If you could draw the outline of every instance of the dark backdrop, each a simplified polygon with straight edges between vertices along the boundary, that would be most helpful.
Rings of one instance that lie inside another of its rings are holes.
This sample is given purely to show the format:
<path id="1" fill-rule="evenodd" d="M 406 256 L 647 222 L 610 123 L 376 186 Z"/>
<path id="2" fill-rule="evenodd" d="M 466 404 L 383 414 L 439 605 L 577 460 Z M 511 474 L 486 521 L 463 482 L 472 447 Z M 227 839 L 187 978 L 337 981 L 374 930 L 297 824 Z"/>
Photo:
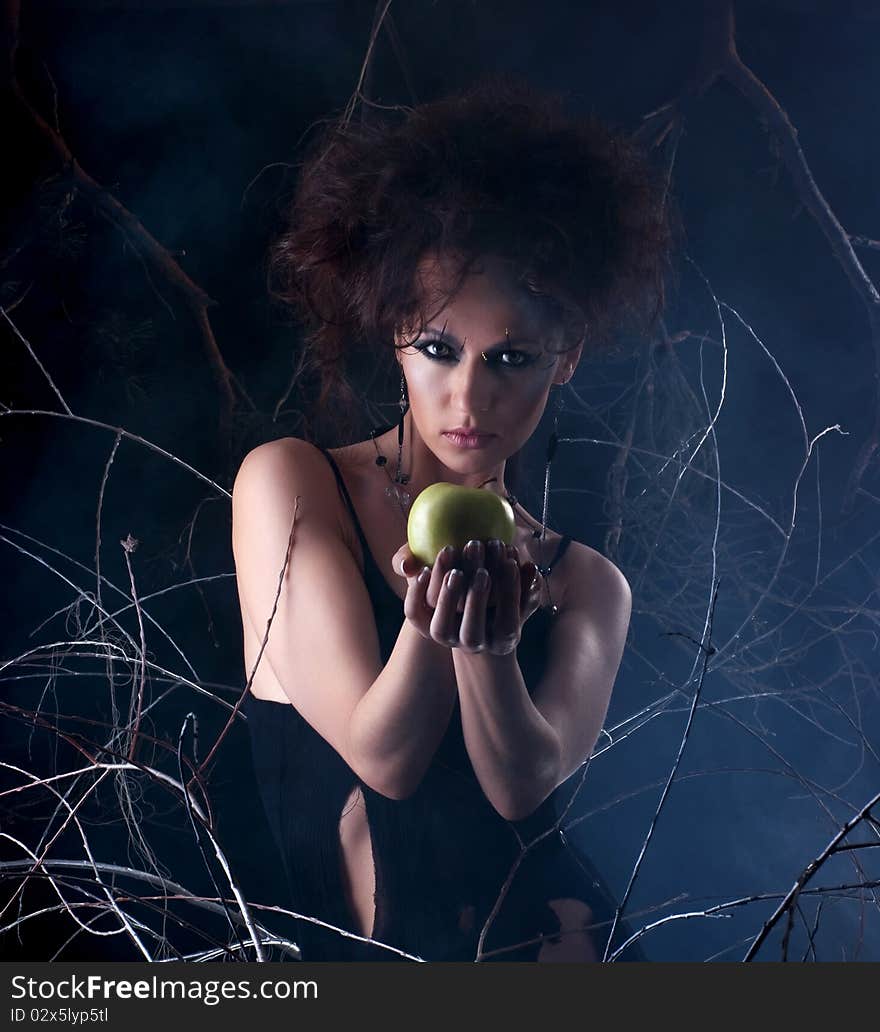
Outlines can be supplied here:
<path id="1" fill-rule="evenodd" d="M 618 361 L 582 362 L 566 396 L 550 496 L 549 525 L 611 555 L 633 585 L 633 627 L 603 736 L 569 816 L 570 830 L 622 899 L 636 870 L 625 912 L 634 928 L 668 917 L 641 940 L 651 960 L 743 960 L 767 921 L 772 926 L 757 959 L 880 960 L 872 799 L 878 791 L 877 620 L 877 460 L 854 476 L 876 425 L 878 338 L 869 319 L 878 266 L 877 136 L 873 129 L 880 22 L 874 3 L 738 2 L 735 6 L 738 54 L 762 84 L 756 96 L 702 73 L 722 4 L 413 1 L 394 5 L 378 36 L 363 89 L 374 103 L 426 101 L 497 69 L 517 72 L 640 138 L 668 177 L 686 226 L 686 246 L 665 320 L 652 340 L 630 341 Z M 299 142 L 315 121 L 344 109 L 358 79 L 377 9 L 368 2 L 71 2 L 23 4 L 16 61 L 3 67 L 4 159 L 0 421 L 2 632 L 2 881 L 2 955 L 68 959 L 144 956 L 121 926 L 108 897 L 148 928 L 138 935 L 150 956 L 189 955 L 229 939 L 227 916 L 192 902 L 167 904 L 177 919 L 164 924 L 157 896 L 230 897 L 229 882 L 204 834 L 200 854 L 175 780 L 180 727 L 194 713 L 200 760 L 210 753 L 245 682 L 229 534 L 231 477 L 249 447 L 308 427 L 308 383 L 288 389 L 299 352 L 299 330 L 267 302 L 264 258 L 294 178 Z M 283 898 L 278 863 L 256 797 L 241 720 L 224 737 L 205 780 L 214 835 L 245 898 L 269 906 Z M 139 770 L 102 772 L 97 763 L 125 758 L 124 738 L 107 745 L 144 679 Z M 356 367 L 365 396 L 363 427 L 394 414 L 395 385 Z M 525 460 L 520 498 L 540 515 L 547 415 Z M 773 916 L 809 862 L 824 861 L 785 915 Z M 774 97 L 792 123 L 806 166 L 773 114 Z M 284 918 L 261 911 L 264 928 L 290 935 Z M 829 852 L 846 821 L 857 825 L 838 842 L 866 847 Z M 96 545 L 100 536 L 101 612 L 96 608 Z M 193 755 L 189 723 L 182 755 Z"/>

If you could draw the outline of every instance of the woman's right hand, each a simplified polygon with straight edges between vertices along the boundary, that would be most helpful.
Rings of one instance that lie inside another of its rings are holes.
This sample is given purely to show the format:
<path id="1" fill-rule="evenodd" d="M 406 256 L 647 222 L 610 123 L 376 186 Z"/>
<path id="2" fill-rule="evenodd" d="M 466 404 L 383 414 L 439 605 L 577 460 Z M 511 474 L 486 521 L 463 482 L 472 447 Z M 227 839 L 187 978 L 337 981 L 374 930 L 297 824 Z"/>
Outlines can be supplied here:
<path id="1" fill-rule="evenodd" d="M 451 570 L 463 570 L 462 552 L 449 545 L 437 555 L 433 566 L 426 566 L 414 556 L 406 543 L 392 557 L 392 569 L 407 580 L 407 593 L 404 600 L 404 612 L 407 619 L 414 624 L 423 636 L 433 639 L 432 627 L 442 635 L 445 630 L 451 630 L 456 622 L 456 615 L 463 607 L 463 599 L 457 599 L 453 593 L 443 589 L 446 576 Z"/>
<path id="2" fill-rule="evenodd" d="M 433 566 L 427 567 L 413 555 L 406 543 L 392 557 L 392 569 L 407 580 L 407 593 L 404 600 L 404 615 L 423 636 L 451 647 L 458 646 L 463 614 L 476 569 L 484 565 L 489 575 L 489 595 L 479 603 L 487 611 L 495 606 L 497 592 L 502 589 L 502 575 L 500 565 L 507 559 L 514 559 L 519 567 L 520 618 L 524 622 L 537 606 L 539 576 L 536 565 L 530 560 L 520 566 L 518 548 L 499 544 L 497 549 L 460 550 L 449 545 L 437 555 Z M 457 570 L 458 581 L 451 587 L 447 580 L 447 573 Z"/>

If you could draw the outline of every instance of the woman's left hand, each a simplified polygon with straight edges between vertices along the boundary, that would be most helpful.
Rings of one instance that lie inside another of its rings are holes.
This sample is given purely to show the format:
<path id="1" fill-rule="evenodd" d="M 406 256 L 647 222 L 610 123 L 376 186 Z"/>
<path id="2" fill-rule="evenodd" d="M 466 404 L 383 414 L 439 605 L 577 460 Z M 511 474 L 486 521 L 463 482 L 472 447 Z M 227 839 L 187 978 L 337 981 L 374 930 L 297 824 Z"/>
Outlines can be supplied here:
<path id="1" fill-rule="evenodd" d="M 429 610 L 441 609 L 448 615 L 444 621 L 428 620 L 426 628 L 434 641 L 471 653 L 508 654 L 516 649 L 525 623 L 539 606 L 543 579 L 536 565 L 530 560 L 520 565 L 518 548 L 491 541 L 486 547 L 481 541 L 471 541 L 455 558 L 455 568 L 461 571 L 457 584 L 449 585 L 451 569 L 435 587 L 435 578 L 426 578 L 418 590 L 425 595 L 423 605 Z M 397 555 L 394 562 L 403 561 L 407 556 Z M 404 545 L 400 552 L 411 555 Z M 484 573 L 478 578 L 476 572 L 482 568 Z"/>

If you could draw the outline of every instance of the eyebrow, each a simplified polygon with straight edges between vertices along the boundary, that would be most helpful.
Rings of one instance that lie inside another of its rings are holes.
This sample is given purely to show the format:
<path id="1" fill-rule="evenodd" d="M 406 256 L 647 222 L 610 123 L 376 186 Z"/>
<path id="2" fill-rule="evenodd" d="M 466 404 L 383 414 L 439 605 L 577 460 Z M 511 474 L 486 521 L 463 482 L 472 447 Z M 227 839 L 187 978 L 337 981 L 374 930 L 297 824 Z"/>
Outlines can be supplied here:
<path id="1" fill-rule="evenodd" d="M 483 350 L 488 351 L 507 350 L 518 344 L 540 344 L 537 338 L 524 334 L 506 336 L 503 340 Z M 435 336 L 443 341 L 452 344 L 461 351 L 464 347 L 463 343 L 453 334 L 446 329 L 446 323 L 441 330 L 434 327 L 425 327 L 424 332 Z"/>

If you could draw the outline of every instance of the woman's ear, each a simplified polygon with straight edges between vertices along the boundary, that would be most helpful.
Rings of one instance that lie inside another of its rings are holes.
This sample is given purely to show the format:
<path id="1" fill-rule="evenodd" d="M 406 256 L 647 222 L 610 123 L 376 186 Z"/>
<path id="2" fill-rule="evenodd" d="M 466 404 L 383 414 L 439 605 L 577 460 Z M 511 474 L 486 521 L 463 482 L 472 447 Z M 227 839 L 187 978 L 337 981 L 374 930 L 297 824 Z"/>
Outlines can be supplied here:
<path id="1" fill-rule="evenodd" d="M 581 357 L 583 348 L 583 338 L 580 343 L 573 349 L 565 354 L 565 358 L 560 363 L 553 380 L 554 384 L 562 386 L 567 383 L 573 376 Z"/>

